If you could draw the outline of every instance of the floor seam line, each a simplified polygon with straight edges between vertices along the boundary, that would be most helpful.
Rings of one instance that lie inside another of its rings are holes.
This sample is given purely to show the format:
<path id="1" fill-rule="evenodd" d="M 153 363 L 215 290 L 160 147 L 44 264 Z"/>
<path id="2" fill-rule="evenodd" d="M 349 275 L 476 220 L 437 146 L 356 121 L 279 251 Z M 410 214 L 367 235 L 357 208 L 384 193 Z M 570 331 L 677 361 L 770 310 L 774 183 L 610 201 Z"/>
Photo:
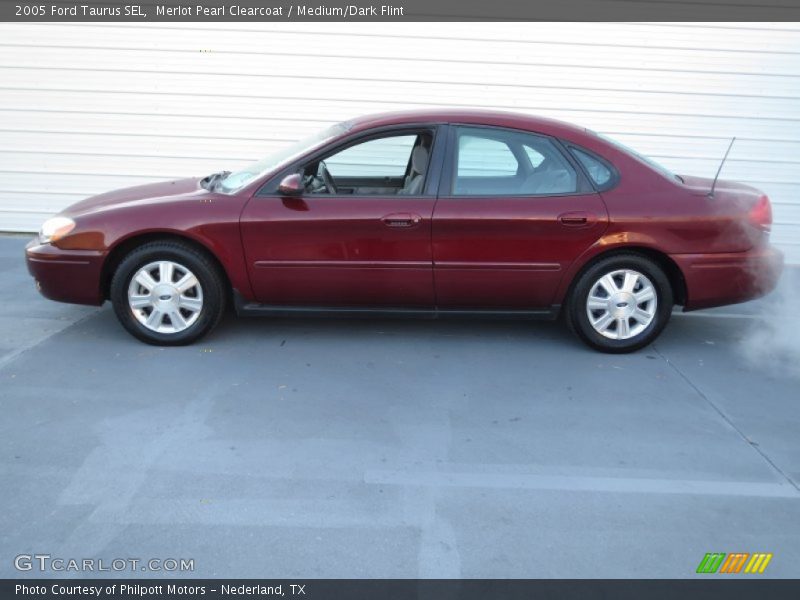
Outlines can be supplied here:
<path id="1" fill-rule="evenodd" d="M 98 311 L 95 311 L 88 314 L 45 336 L 29 346 L 26 346 L 0 359 L 0 370 L 4 369 L 19 358 L 31 350 L 36 348 L 53 337 L 79 324 L 98 313 Z"/>
<path id="2" fill-rule="evenodd" d="M 785 472 L 757 445 L 750 441 L 743 431 L 735 425 L 731 418 L 716 404 L 670 360 L 659 350 L 656 344 L 652 344 L 652 348 L 664 361 L 669 366 L 717 413 L 738 435 L 748 446 L 752 449 L 777 473 L 784 479 L 795 489 L 800 493 L 800 486 Z"/>

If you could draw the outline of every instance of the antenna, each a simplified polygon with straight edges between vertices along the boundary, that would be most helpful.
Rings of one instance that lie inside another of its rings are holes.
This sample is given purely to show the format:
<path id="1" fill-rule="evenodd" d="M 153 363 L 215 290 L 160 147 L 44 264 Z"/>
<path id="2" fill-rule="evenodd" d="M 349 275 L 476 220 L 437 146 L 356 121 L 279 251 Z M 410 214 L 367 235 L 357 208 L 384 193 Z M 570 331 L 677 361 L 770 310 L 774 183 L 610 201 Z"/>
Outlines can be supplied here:
<path id="1" fill-rule="evenodd" d="M 716 183 L 719 176 L 721 172 L 723 166 L 736 139 L 736 137 L 733 137 L 729 145 L 721 162 L 712 184 L 708 197 L 713 197 Z"/>

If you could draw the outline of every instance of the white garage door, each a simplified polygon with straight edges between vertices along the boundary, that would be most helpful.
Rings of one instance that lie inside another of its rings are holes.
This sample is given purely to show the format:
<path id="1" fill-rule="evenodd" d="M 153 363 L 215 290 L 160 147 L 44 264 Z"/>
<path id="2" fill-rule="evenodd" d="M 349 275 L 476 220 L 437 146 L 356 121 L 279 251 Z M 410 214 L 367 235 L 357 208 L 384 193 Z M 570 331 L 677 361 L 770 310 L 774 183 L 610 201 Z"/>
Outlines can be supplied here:
<path id="1" fill-rule="evenodd" d="M 472 106 L 511 109 L 564 119 L 611 135 L 681 173 L 713 176 L 731 135 L 739 137 L 722 176 L 750 183 L 768 192 L 773 202 L 776 224 L 772 238 L 785 249 L 791 262 L 800 263 L 800 24 L 459 24 L 185 24 L 137 25 L 1 24 L 0 36 L 0 230 L 32 231 L 50 214 L 79 199 L 109 189 L 174 177 L 231 169 L 332 122 L 369 112 L 415 107 Z"/>

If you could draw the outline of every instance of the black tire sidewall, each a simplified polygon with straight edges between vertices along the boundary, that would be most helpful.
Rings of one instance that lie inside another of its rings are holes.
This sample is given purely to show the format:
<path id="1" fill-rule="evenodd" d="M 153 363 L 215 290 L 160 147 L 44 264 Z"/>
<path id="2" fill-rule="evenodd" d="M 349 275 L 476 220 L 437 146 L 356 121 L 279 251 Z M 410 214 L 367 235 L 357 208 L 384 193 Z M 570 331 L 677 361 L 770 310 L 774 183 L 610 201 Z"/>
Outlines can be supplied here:
<path id="1" fill-rule="evenodd" d="M 580 275 L 574 286 L 569 299 L 568 316 L 570 326 L 583 341 L 595 349 L 611 353 L 622 353 L 635 351 L 649 344 L 656 339 L 668 322 L 673 308 L 673 295 L 669 279 L 661 268 L 653 261 L 642 256 L 631 255 L 618 255 L 602 259 L 590 267 Z M 647 328 L 635 337 L 625 340 L 615 340 L 607 338 L 599 333 L 592 327 L 585 309 L 588 295 L 595 282 L 604 274 L 621 269 L 631 269 L 643 274 L 649 279 L 656 289 L 657 301 L 656 316 Z"/>
<path id="2" fill-rule="evenodd" d="M 139 339 L 150 344 L 166 346 L 190 344 L 203 336 L 216 326 L 224 310 L 225 296 L 221 280 L 216 268 L 205 256 L 193 249 L 177 243 L 166 242 L 160 243 L 154 241 L 135 250 L 123 259 L 116 270 L 111 283 L 110 296 L 117 317 L 126 330 Z M 183 331 L 172 334 L 159 333 L 152 331 L 139 322 L 132 313 L 128 303 L 128 290 L 131 279 L 138 270 L 147 264 L 159 260 L 169 260 L 186 267 L 197 277 L 203 292 L 203 307 L 197 321 Z"/>

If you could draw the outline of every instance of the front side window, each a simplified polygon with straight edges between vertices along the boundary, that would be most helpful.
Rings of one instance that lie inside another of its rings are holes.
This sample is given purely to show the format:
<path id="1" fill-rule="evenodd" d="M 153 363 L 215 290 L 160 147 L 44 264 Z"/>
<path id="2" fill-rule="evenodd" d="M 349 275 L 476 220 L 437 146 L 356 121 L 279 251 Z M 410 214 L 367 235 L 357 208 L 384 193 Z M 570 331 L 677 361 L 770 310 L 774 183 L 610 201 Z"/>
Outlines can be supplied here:
<path id="1" fill-rule="evenodd" d="M 375 139 L 352 146 L 326 159 L 325 163 L 332 176 L 337 177 L 403 177 L 405 173 L 413 147 L 417 138 L 416 134 Z"/>
<path id="2" fill-rule="evenodd" d="M 454 195 L 477 196 L 522 196 L 567 194 L 577 192 L 578 186 L 577 173 L 570 163 L 550 139 L 544 136 L 509 130 L 473 127 L 458 127 L 452 190 Z"/>
<path id="3" fill-rule="evenodd" d="M 382 136 L 351 145 L 306 165 L 302 173 L 305 190 L 308 194 L 350 195 L 422 195 L 429 164 L 433 137 L 432 132 L 406 132 L 399 134 Z"/>

